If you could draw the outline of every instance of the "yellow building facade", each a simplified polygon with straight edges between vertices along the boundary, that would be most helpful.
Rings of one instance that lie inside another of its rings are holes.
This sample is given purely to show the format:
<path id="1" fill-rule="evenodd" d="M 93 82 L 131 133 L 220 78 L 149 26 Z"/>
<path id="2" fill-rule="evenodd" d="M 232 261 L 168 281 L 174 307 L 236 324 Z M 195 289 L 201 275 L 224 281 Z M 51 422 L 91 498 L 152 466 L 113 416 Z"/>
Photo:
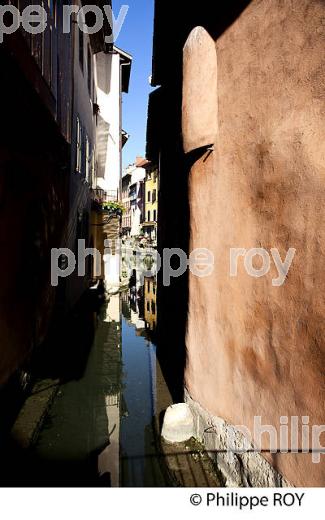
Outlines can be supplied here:
<path id="1" fill-rule="evenodd" d="M 158 207 L 158 192 L 159 186 L 158 169 L 148 165 L 146 169 L 145 188 L 145 200 L 144 209 L 145 207 L 144 215 L 143 230 L 145 235 L 155 241 L 157 238 Z"/>

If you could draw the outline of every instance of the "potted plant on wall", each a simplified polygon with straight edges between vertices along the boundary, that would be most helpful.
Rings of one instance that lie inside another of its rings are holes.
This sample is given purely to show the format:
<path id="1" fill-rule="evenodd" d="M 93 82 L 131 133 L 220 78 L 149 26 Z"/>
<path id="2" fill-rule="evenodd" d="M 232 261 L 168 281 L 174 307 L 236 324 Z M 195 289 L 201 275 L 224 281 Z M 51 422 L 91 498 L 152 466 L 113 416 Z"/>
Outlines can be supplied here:
<path id="1" fill-rule="evenodd" d="M 107 212 L 109 216 L 115 216 L 121 218 L 125 210 L 124 206 L 120 203 L 118 202 L 114 202 L 108 201 L 110 202 L 103 202 L 102 205 L 102 209 L 106 212 Z"/>

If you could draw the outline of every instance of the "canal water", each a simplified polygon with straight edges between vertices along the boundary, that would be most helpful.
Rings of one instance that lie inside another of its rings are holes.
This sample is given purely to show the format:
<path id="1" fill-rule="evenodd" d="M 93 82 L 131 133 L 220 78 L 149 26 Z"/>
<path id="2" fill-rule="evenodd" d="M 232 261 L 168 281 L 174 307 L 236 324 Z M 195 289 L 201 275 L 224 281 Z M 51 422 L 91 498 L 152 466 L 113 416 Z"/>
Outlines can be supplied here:
<path id="1" fill-rule="evenodd" d="M 25 484 L 49 486 L 105 486 L 109 487 L 164 486 L 170 485 L 166 468 L 159 446 L 159 414 L 170 398 L 157 361 L 155 341 L 156 312 L 156 283 L 154 278 L 147 278 L 142 288 L 135 284 L 123 293 L 111 296 L 93 316 L 95 332 L 83 371 L 78 378 L 71 378 L 61 385 L 42 427 L 37 440 L 23 464 L 18 461 L 21 482 Z M 24 471 L 26 478 L 21 477 Z"/>

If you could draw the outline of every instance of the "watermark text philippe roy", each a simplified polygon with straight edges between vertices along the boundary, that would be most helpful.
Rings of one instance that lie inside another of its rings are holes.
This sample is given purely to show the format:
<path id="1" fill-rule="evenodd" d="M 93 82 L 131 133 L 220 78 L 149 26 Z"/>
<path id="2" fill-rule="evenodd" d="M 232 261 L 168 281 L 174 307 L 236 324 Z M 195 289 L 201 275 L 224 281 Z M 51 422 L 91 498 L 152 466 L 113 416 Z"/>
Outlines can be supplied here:
<path id="1" fill-rule="evenodd" d="M 94 34 L 100 32 L 107 21 L 112 33 L 105 36 L 105 43 L 114 43 L 118 37 L 126 17 L 129 7 L 123 4 L 116 19 L 110 5 L 105 5 L 101 8 L 97 5 L 77 5 L 73 4 L 63 5 L 63 27 L 62 32 L 65 34 L 70 34 L 72 21 L 75 21 L 81 31 L 87 34 Z M 14 33 L 21 27 L 28 33 L 34 35 L 43 33 L 47 28 L 49 21 L 48 13 L 42 5 L 28 5 L 21 11 L 14 5 L 9 4 L 7 5 L 0 5 L 0 44 L 4 39 L 4 35 L 9 35 Z"/>
<path id="2" fill-rule="evenodd" d="M 325 453 L 325 445 L 321 443 L 321 439 L 325 440 L 325 425 L 320 425 L 310 424 L 310 416 L 280 416 L 278 426 L 267 424 L 262 424 L 262 420 L 261 416 L 254 416 L 252 432 L 245 425 L 228 426 L 226 430 L 226 441 L 228 453 L 242 453 L 253 451 L 258 453 L 266 451 L 272 454 L 279 453 L 298 453 L 311 454 L 312 462 L 316 464 L 320 463 L 321 455 Z M 242 441 L 239 441 L 238 432 L 242 434 Z M 214 433 L 213 427 L 206 432 L 209 433 Z M 263 450 L 263 445 L 269 447 Z"/>
<path id="3" fill-rule="evenodd" d="M 209 277 L 214 273 L 215 261 L 213 252 L 206 248 L 196 248 L 188 256 L 181 248 L 164 248 L 161 254 L 155 250 L 135 249 L 127 245 L 123 244 L 121 240 L 105 240 L 103 254 L 95 248 L 87 248 L 85 240 L 79 239 L 77 255 L 68 248 L 52 248 L 51 253 L 51 284 L 57 287 L 59 278 L 65 278 L 71 275 L 77 269 L 78 276 L 83 277 L 86 273 L 86 261 L 89 256 L 93 257 L 96 275 L 100 277 L 104 262 L 109 268 L 109 263 L 116 254 L 122 254 L 126 262 L 126 269 L 138 269 L 143 282 L 145 277 L 155 276 L 162 268 L 162 280 L 164 286 L 170 286 L 172 278 L 177 278 L 181 276 L 189 269 L 192 275 L 201 278 Z M 240 256 L 244 257 L 244 266 L 247 274 L 254 278 L 259 278 L 268 274 L 271 268 L 271 257 L 266 249 L 258 248 L 249 249 L 239 248 L 230 248 L 230 268 L 229 277 L 238 277 L 238 265 Z M 289 249 L 283 261 L 277 248 L 272 248 L 271 253 L 274 264 L 277 270 L 277 277 L 272 280 L 272 285 L 277 288 L 284 284 L 296 252 L 294 248 Z M 255 256 L 262 258 L 262 265 L 258 268 L 252 264 Z"/>

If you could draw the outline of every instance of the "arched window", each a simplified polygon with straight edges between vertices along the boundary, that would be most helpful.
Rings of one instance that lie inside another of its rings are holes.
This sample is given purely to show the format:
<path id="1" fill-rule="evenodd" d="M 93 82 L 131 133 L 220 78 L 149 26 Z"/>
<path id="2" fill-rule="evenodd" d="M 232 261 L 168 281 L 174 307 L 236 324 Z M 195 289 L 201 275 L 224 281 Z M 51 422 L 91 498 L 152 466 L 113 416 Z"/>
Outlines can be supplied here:
<path id="1" fill-rule="evenodd" d="M 185 44 L 183 51 L 183 91 L 182 124 L 184 151 L 187 153 L 202 147 L 207 147 L 215 143 L 218 127 L 218 106 L 217 83 L 217 55 L 215 42 L 203 27 L 196 27 L 190 34 Z"/>

